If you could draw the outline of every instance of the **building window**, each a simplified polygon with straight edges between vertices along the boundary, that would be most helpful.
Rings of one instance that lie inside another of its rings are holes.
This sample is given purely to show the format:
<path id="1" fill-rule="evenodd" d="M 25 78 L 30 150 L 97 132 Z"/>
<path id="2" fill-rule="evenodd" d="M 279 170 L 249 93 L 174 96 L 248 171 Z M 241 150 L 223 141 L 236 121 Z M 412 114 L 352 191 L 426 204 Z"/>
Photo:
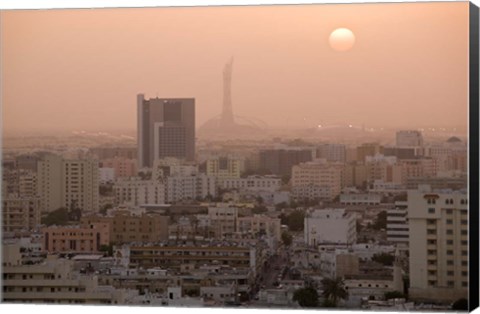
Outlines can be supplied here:
<path id="1" fill-rule="evenodd" d="M 462 282 L 462 287 L 468 287 L 468 282 Z"/>
<path id="2" fill-rule="evenodd" d="M 448 235 L 452 235 L 453 234 L 453 230 L 451 229 L 447 229 L 446 234 Z"/>
<path id="3" fill-rule="evenodd" d="M 447 245 L 453 245 L 453 240 L 448 240 L 446 241 Z"/>
<path id="4" fill-rule="evenodd" d="M 436 286 L 437 282 L 434 280 L 429 280 L 428 283 L 430 286 Z"/>
<path id="5" fill-rule="evenodd" d="M 454 271 L 447 271 L 447 276 L 454 276 Z"/>
<path id="6" fill-rule="evenodd" d="M 454 265 L 454 261 L 452 260 L 447 260 L 447 265 L 451 265 L 449 266 Z"/>
<path id="7" fill-rule="evenodd" d="M 453 250 L 447 250 L 447 255 L 453 255 Z"/>
<path id="8" fill-rule="evenodd" d="M 430 214 L 434 214 L 435 212 L 435 208 L 428 208 L 428 213 Z"/>
<path id="9" fill-rule="evenodd" d="M 448 224 L 453 224 L 453 220 L 451 219 L 447 219 L 446 222 Z"/>
<path id="10" fill-rule="evenodd" d="M 453 214 L 453 210 L 451 209 L 447 209 L 446 212 L 448 214 Z"/>
<path id="11" fill-rule="evenodd" d="M 467 277 L 468 276 L 468 272 L 466 271 L 462 271 L 462 275 L 463 277 Z"/>
<path id="12" fill-rule="evenodd" d="M 454 286 L 454 281 L 447 281 L 447 286 L 452 287 Z"/>

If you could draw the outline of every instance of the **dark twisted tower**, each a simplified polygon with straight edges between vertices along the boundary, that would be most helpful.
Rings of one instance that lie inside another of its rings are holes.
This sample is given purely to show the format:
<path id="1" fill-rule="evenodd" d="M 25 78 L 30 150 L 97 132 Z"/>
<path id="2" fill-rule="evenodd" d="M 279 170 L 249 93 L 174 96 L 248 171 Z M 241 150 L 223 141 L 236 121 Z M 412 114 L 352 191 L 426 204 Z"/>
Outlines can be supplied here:
<path id="1" fill-rule="evenodd" d="M 230 127 L 234 125 L 234 118 L 232 105 L 231 94 L 231 84 L 233 65 L 233 56 L 225 66 L 223 73 L 223 86 L 224 90 L 223 101 L 223 107 L 221 117 L 220 125 L 223 127 Z"/>

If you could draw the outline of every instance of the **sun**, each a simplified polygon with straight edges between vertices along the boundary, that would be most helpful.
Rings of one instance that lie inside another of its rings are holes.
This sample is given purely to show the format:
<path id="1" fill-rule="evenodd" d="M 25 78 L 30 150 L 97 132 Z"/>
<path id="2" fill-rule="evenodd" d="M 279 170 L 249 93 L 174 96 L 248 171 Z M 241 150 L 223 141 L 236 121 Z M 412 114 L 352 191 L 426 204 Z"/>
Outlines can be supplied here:
<path id="1" fill-rule="evenodd" d="M 355 36 L 353 32 L 349 29 L 345 28 L 337 28 L 330 34 L 329 41 L 331 48 L 337 51 L 342 51 L 340 52 L 351 50 L 355 43 Z"/>

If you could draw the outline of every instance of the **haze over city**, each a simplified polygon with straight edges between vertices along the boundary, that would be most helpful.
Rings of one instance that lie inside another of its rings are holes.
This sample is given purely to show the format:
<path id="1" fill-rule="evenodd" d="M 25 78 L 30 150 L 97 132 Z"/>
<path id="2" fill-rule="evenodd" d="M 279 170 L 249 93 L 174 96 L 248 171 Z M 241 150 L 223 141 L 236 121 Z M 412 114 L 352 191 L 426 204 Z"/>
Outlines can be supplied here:
<path id="1" fill-rule="evenodd" d="M 3 129 L 5 133 L 85 130 L 89 131 L 136 130 L 136 94 L 143 93 L 148 97 L 194 97 L 196 101 L 196 122 L 197 128 L 222 111 L 222 70 L 227 60 L 234 56 L 232 87 L 233 106 L 236 115 L 259 119 L 272 128 L 308 128 L 320 125 L 349 125 L 375 127 L 421 128 L 426 124 L 444 127 L 465 127 L 467 119 L 467 92 L 468 8 L 462 3 L 420 3 L 414 6 L 399 4 L 322 5 L 124 9 L 2 11 L 2 37 Z M 355 43 L 349 51 L 335 51 L 328 43 L 332 31 L 340 27 L 351 29 L 355 37 Z"/>

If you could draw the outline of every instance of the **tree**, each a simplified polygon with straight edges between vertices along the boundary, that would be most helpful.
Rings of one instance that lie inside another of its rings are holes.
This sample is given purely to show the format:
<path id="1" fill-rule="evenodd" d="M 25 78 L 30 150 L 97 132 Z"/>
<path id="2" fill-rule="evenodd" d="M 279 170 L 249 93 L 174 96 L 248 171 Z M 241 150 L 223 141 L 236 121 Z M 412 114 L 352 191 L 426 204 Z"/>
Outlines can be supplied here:
<path id="1" fill-rule="evenodd" d="M 345 288 L 343 280 L 340 278 L 333 279 L 331 278 L 324 278 L 323 280 L 322 278 L 323 292 L 323 296 L 328 300 L 332 302 L 335 306 L 337 305 L 339 300 L 341 299 L 346 300 L 348 297 L 348 293 Z"/>
<path id="2" fill-rule="evenodd" d="M 64 225 L 68 224 L 69 218 L 69 213 L 67 208 L 63 207 L 61 207 L 49 213 L 48 213 L 46 217 L 42 218 L 41 223 L 47 225 L 47 226 L 54 225 Z"/>
<path id="3" fill-rule="evenodd" d="M 371 259 L 372 261 L 377 262 L 385 266 L 392 266 L 395 259 L 395 256 L 387 253 L 380 253 L 378 254 L 374 254 Z"/>
<path id="4" fill-rule="evenodd" d="M 373 229 L 378 230 L 382 229 L 386 229 L 387 217 L 387 212 L 385 211 L 383 211 L 379 213 L 373 225 L 372 226 Z"/>
<path id="5" fill-rule="evenodd" d="M 107 245 L 101 245 L 99 251 L 103 252 L 107 254 L 107 256 L 113 256 L 113 245 L 109 245 L 111 244 Z"/>
<path id="6" fill-rule="evenodd" d="M 293 297 L 293 301 L 296 301 L 301 307 L 305 307 L 309 308 L 318 307 L 319 303 L 318 298 L 319 297 L 317 292 L 314 288 L 310 287 L 304 287 L 306 288 L 302 288 L 295 291 Z"/>
<path id="7" fill-rule="evenodd" d="M 463 311 L 468 311 L 469 309 L 468 299 L 462 298 L 457 300 L 452 304 L 452 310 Z"/>
<path id="8" fill-rule="evenodd" d="M 281 221 L 282 224 L 286 224 L 292 232 L 293 231 L 302 231 L 304 228 L 304 222 L 305 214 L 303 211 L 299 210 L 295 210 L 287 216 L 285 216 L 284 221 Z M 282 215 L 280 215 L 281 220 L 282 219 Z"/>
<path id="9" fill-rule="evenodd" d="M 283 244 L 286 246 L 290 246 L 292 243 L 293 238 L 292 235 L 291 235 L 287 232 L 283 232 L 281 236 Z"/>

